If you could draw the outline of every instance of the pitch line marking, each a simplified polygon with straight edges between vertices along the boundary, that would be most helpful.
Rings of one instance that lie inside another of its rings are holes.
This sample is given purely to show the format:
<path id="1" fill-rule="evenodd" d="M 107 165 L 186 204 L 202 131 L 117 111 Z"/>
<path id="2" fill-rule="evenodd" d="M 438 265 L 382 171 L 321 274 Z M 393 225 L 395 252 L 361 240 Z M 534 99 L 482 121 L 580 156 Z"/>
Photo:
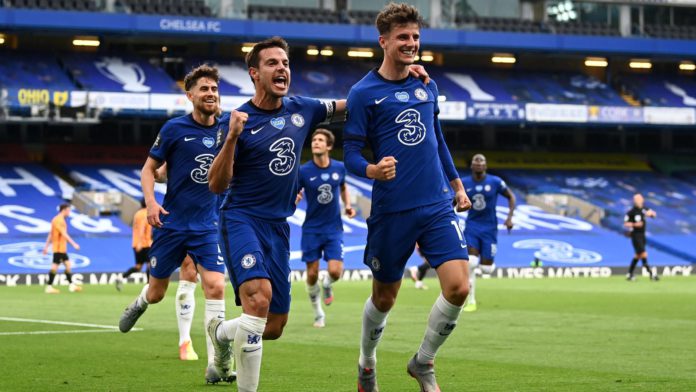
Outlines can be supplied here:
<path id="1" fill-rule="evenodd" d="M 117 326 L 104 325 L 88 323 L 81 323 L 62 321 L 35 319 L 18 318 L 10 317 L 0 317 L 0 321 L 20 322 L 29 323 L 49 324 L 58 325 L 75 326 L 82 327 L 99 328 L 96 330 L 77 330 L 55 331 L 33 331 L 11 332 L 0 332 L 0 336 L 17 335 L 29 335 L 52 334 L 59 334 L 64 333 L 68 334 L 75 333 L 90 333 L 111 332 L 115 332 L 119 330 Z M 133 328 L 132 331 L 142 331 L 142 328 Z"/>

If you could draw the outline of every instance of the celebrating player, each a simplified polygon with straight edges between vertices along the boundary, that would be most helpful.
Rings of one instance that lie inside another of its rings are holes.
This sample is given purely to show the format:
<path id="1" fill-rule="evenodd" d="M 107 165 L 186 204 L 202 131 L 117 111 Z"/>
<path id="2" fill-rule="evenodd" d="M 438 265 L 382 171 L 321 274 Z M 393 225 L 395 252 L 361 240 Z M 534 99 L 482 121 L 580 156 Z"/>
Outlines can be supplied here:
<path id="1" fill-rule="evenodd" d="M 142 189 L 147 206 L 148 222 L 155 227 L 150 255 L 151 277 L 135 301 L 128 306 L 121 317 L 119 327 L 122 332 L 128 332 L 150 304 L 159 303 L 165 295 L 170 276 L 181 264 L 187 254 L 191 256 L 201 276 L 205 298 L 205 323 L 214 318 L 225 319 L 224 294 L 224 264 L 218 260 L 218 249 L 216 227 L 217 217 L 216 212 L 217 198 L 208 188 L 208 171 L 219 146 L 216 142 L 219 124 L 216 118 L 219 99 L 217 69 L 203 65 L 191 71 L 184 80 L 187 97 L 193 103 L 194 113 L 170 120 L 164 125 L 151 149 L 141 175 Z M 208 365 L 205 376 L 207 382 L 216 383 L 222 380 L 230 381 L 234 379 L 230 357 L 224 358 L 226 365 L 221 368 L 213 365 L 213 348 L 208 338 Z M 168 186 L 163 205 L 159 205 L 154 196 L 155 170 L 167 161 Z"/>
<path id="2" fill-rule="evenodd" d="M 230 114 L 229 131 L 223 141 L 221 134 L 217 141 L 223 147 L 214 161 L 209 172 L 210 190 L 220 194 L 229 187 L 228 195 L 223 202 L 220 217 L 219 239 L 238 305 L 241 304 L 243 312 L 239 318 L 225 321 L 214 319 L 208 324 L 208 332 L 215 345 L 217 366 L 224 366 L 218 359 L 229 354 L 232 341 L 237 368 L 239 391 L 255 391 L 258 386 L 262 352 L 262 339 L 278 339 L 287 321 L 290 302 L 289 263 L 289 226 L 285 219 L 293 214 L 298 187 L 298 159 L 307 134 L 319 123 L 329 121 L 336 115 L 341 119 L 345 108 L 345 101 L 322 102 L 314 99 L 298 97 L 286 98 L 291 79 L 287 43 L 277 36 L 257 43 L 247 55 L 246 61 L 255 89 L 255 97 Z"/>
<path id="3" fill-rule="evenodd" d="M 406 4 L 389 3 L 377 17 L 376 24 L 379 31 L 379 43 L 385 54 L 380 68 L 371 71 L 351 89 L 348 99 L 348 121 L 345 128 L 344 145 L 346 170 L 357 175 L 374 179 L 371 217 L 367 220 L 368 234 L 364 263 L 370 267 L 374 278 L 371 297 L 365 302 L 358 372 L 358 391 L 378 391 L 376 376 L 376 349 L 385 329 L 388 313 L 395 303 L 405 265 L 417 242 L 421 251 L 437 272 L 442 290 L 431 311 L 424 338 L 418 351 L 407 364 L 408 373 L 418 381 L 422 391 L 439 391 L 434 372 L 434 359 L 437 351 L 454 329 L 468 292 L 467 250 L 452 205 L 453 198 L 459 211 L 469 209 L 470 203 L 445 143 L 438 118 L 438 90 L 435 83 L 425 84 L 409 75 L 408 68 L 418 53 L 422 20 L 416 8 Z M 361 155 L 361 151 L 369 143 L 377 163 L 371 164 Z"/>
<path id="4" fill-rule="evenodd" d="M 471 312 L 477 309 L 475 294 L 476 276 L 474 269 L 478 265 L 483 273 L 488 274 L 492 273 L 494 269 L 494 259 L 497 249 L 497 242 L 498 222 L 496 212 L 498 194 L 508 199 L 508 214 L 504 224 L 509 232 L 513 226 L 512 219 L 516 204 L 516 199 L 514 195 L 501 178 L 487 173 L 486 157 L 481 154 L 476 154 L 472 159 L 471 168 L 472 176 L 466 176 L 462 181 L 472 202 L 472 208 L 468 213 L 464 232 L 469 254 L 469 270 L 470 290 L 466 305 L 463 310 Z"/>
<path id="5" fill-rule="evenodd" d="M 659 281 L 658 275 L 653 273 L 648 263 L 647 259 L 645 227 L 646 225 L 646 217 L 655 218 L 657 214 L 654 210 L 644 207 L 644 197 L 640 194 L 633 195 L 634 206 L 626 214 L 624 218 L 624 226 L 630 230 L 630 236 L 634 250 L 634 254 L 628 271 L 627 280 L 631 281 L 635 281 L 634 271 L 639 259 L 641 260 L 643 265 L 647 270 L 652 280 Z"/>
<path id="6" fill-rule="evenodd" d="M 317 129 L 312 136 L 311 146 L 313 159 L 300 167 L 299 185 L 306 195 L 307 209 L 305 220 L 302 227 L 302 259 L 307 265 L 307 288 L 310 300 L 315 313 L 314 327 L 321 328 L 325 326 L 325 316 L 319 296 L 321 287 L 317 284 L 319 272 L 319 259 L 323 256 L 328 264 L 328 271 L 322 283 L 324 305 L 331 305 L 334 298 L 332 284 L 340 278 L 343 270 L 343 228 L 339 200 L 336 196 L 339 192 L 345 208 L 345 213 L 350 218 L 355 217 L 355 211 L 351 206 L 348 190 L 345 181 L 345 168 L 342 162 L 331 159 L 329 155 L 336 139 L 331 131 L 324 129 Z M 297 198 L 302 197 L 302 190 Z"/>

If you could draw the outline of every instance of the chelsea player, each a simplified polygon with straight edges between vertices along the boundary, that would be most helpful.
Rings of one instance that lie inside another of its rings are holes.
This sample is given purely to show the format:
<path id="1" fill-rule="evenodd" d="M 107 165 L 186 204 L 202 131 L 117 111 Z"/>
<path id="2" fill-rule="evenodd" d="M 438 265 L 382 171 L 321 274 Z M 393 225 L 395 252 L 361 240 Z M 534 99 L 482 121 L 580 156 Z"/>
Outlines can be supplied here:
<path id="1" fill-rule="evenodd" d="M 309 298 L 315 313 L 314 327 L 321 328 L 325 326 L 325 314 L 322 308 L 319 295 L 322 290 L 324 303 L 329 306 L 334 300 L 332 284 L 340 279 L 343 269 L 343 226 L 338 195 L 340 194 L 347 218 L 353 218 L 357 212 L 351 207 L 350 197 L 345 181 L 346 172 L 343 162 L 331 159 L 329 155 L 336 138 L 330 130 L 319 128 L 312 134 L 311 147 L 313 158 L 300 167 L 299 186 L 306 196 L 307 208 L 306 215 L 302 228 L 302 259 L 307 265 L 307 276 L 306 281 Z M 328 264 L 328 270 L 320 288 L 317 282 L 319 273 L 319 260 L 323 256 Z M 302 191 L 299 192 L 298 201 L 302 198 Z"/>
<path id="2" fill-rule="evenodd" d="M 513 227 L 512 219 L 516 205 L 516 200 L 515 196 L 502 179 L 496 176 L 486 173 L 487 165 L 485 156 L 477 153 L 472 159 L 471 168 L 472 176 L 466 176 L 462 180 L 466 190 L 472 201 L 472 208 L 468 213 L 464 232 L 469 254 L 469 269 L 470 291 L 464 311 L 471 312 L 477 309 L 475 294 L 476 276 L 474 270 L 478 265 L 482 273 L 491 274 L 495 268 L 494 260 L 497 250 L 498 219 L 496 213 L 496 207 L 498 194 L 508 199 L 508 214 L 504 224 L 509 232 Z"/>
<path id="3" fill-rule="evenodd" d="M 242 306 L 241 317 L 225 321 L 216 318 L 208 324 L 208 333 L 215 343 L 216 359 L 229 354 L 232 342 L 237 366 L 237 383 L 240 391 L 257 391 L 262 354 L 262 339 L 278 339 L 287 321 L 290 303 L 289 228 L 286 218 L 294 213 L 296 196 L 298 192 L 298 162 L 303 144 L 309 132 L 320 123 L 330 121 L 335 115 L 343 116 L 346 101 L 321 102 L 315 99 L 299 97 L 286 97 L 291 79 L 287 43 L 278 36 L 257 43 L 247 55 L 246 62 L 256 91 L 253 98 L 231 113 L 228 134 L 218 136 L 218 144 L 222 145 L 221 153 L 214 160 L 209 174 L 210 190 L 219 194 L 229 187 L 228 193 L 221 207 L 219 237 L 223 255 L 236 296 L 237 304 Z"/>
<path id="4" fill-rule="evenodd" d="M 424 338 L 418 351 L 408 363 L 407 372 L 418 381 L 422 391 L 440 391 L 434 373 L 434 359 L 438 349 L 454 329 L 468 292 L 467 250 L 452 207 L 453 198 L 458 210 L 468 210 L 470 203 L 445 143 L 438 118 L 438 90 L 435 83 L 425 84 L 409 75 L 408 68 L 418 53 L 422 20 L 416 8 L 407 4 L 390 3 L 377 16 L 376 25 L 384 58 L 380 67 L 371 71 L 351 89 L 348 98 L 348 119 L 344 134 L 344 159 L 347 170 L 353 174 L 374 179 L 371 216 L 367 219 L 368 235 L 363 263 L 370 267 L 374 278 L 371 297 L 365 302 L 358 370 L 358 391 L 378 391 L 375 368 L 377 346 L 383 334 L 389 312 L 395 302 L 400 286 L 405 264 L 417 241 L 421 251 L 437 272 L 442 290 L 430 313 Z M 377 163 L 371 164 L 361 155 L 361 151 L 369 143 Z"/>
<path id="5" fill-rule="evenodd" d="M 124 333 L 130 330 L 149 305 L 160 302 L 166 293 L 170 276 L 182 263 L 187 254 L 191 256 L 201 276 L 205 298 L 205 314 L 206 324 L 213 319 L 225 319 L 224 290 L 224 263 L 218 260 L 216 197 L 208 188 L 208 170 L 219 148 L 216 142 L 219 125 L 216 115 L 218 111 L 219 99 L 217 69 L 204 65 L 193 69 L 184 79 L 186 93 L 194 108 L 191 114 L 169 120 L 162 128 L 143 167 L 141 176 L 142 188 L 147 208 L 148 223 L 153 226 L 153 243 L 149 254 L 150 272 L 149 284 L 145 285 L 141 293 L 124 311 L 119 322 L 119 329 Z M 207 382 L 216 383 L 222 380 L 230 381 L 234 379 L 229 356 L 225 358 L 225 367 L 213 366 L 213 344 L 208 340 L 209 362 L 205 377 Z M 163 205 L 159 205 L 154 196 L 154 186 L 157 169 L 167 161 L 167 176 L 168 186 Z"/>

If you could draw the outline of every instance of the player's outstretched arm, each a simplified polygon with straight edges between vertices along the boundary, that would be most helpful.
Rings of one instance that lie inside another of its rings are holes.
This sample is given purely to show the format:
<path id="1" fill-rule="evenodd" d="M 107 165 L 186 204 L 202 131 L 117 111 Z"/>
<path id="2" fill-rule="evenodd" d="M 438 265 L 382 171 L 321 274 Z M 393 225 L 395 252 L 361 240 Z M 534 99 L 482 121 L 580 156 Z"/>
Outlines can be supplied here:
<path id="1" fill-rule="evenodd" d="M 209 189 L 214 193 L 219 194 L 223 193 L 228 186 L 232 178 L 233 173 L 234 157 L 237 142 L 241 134 L 248 119 L 248 114 L 246 113 L 233 110 L 230 117 L 229 126 L 229 130 L 219 154 L 215 158 L 208 173 Z"/>
<path id="2" fill-rule="evenodd" d="M 653 209 L 648 209 L 646 212 L 646 216 L 648 217 L 655 218 L 657 217 L 657 215 L 656 211 L 652 210 Z"/>
<path id="3" fill-rule="evenodd" d="M 147 209 L 147 219 L 149 224 L 155 227 L 162 227 L 162 223 L 160 219 L 160 214 L 168 215 L 168 212 L 155 200 L 154 187 L 157 169 L 163 164 L 151 157 L 148 157 L 141 172 L 141 184 L 143 195 Z"/>

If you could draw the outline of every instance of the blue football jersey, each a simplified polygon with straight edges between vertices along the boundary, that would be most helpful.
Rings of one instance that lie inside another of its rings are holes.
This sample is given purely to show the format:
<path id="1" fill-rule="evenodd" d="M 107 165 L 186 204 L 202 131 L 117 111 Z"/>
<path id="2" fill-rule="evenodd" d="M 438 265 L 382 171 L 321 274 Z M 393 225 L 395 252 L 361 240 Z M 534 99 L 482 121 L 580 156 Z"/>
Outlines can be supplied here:
<path id="1" fill-rule="evenodd" d="M 362 148 L 369 144 L 374 154 L 375 164 L 387 156 L 393 156 L 398 162 L 396 166 L 396 178 L 390 181 L 374 181 L 371 211 L 375 214 L 396 212 L 437 203 L 455 197 L 447 181 L 459 178 L 444 140 L 437 117 L 439 112 L 437 85 L 432 81 L 427 85 L 412 76 L 400 81 L 390 81 L 382 78 L 376 70 L 372 70 L 360 81 L 353 86 L 348 97 L 348 118 L 344 131 L 344 159 L 347 171 L 365 177 L 368 163 L 361 155 Z"/>
<path id="2" fill-rule="evenodd" d="M 272 111 L 260 109 L 249 101 L 236 110 L 248 113 L 248 120 L 237 142 L 232 178 L 227 195 L 222 205 L 223 210 L 235 210 L 248 215 L 269 220 L 284 220 L 295 212 L 295 199 L 299 189 L 298 182 L 299 160 L 304 142 L 309 132 L 332 115 L 332 105 L 315 99 L 300 97 L 284 97 L 280 108 Z M 229 121 L 229 113 L 219 120 L 225 123 Z"/>
<path id="3" fill-rule="evenodd" d="M 205 126 L 197 123 L 190 114 L 167 121 L 160 131 L 149 153 L 152 158 L 160 162 L 167 162 L 167 189 L 162 206 L 170 214 L 160 216 L 165 228 L 175 230 L 214 230 L 217 226 L 217 196 L 208 189 L 208 172 L 213 160 L 219 149 L 216 143 L 216 136 L 221 125 L 217 120 L 213 126 Z"/>
<path id="4" fill-rule="evenodd" d="M 343 232 L 343 227 L 339 202 L 341 185 L 345 184 L 345 168 L 342 162 L 331 159 L 328 167 L 324 168 L 318 167 L 312 159 L 300 167 L 299 187 L 304 189 L 304 198 L 307 203 L 306 217 L 302 228 L 305 233 L 326 233 Z"/>
<path id="5" fill-rule="evenodd" d="M 466 229 L 497 230 L 498 222 L 496 214 L 496 208 L 498 195 L 503 195 L 508 188 L 505 182 L 500 178 L 490 174 L 486 174 L 482 181 L 475 181 L 472 176 L 461 178 L 468 196 L 471 200 L 472 206 L 468 213 L 466 221 Z"/>

